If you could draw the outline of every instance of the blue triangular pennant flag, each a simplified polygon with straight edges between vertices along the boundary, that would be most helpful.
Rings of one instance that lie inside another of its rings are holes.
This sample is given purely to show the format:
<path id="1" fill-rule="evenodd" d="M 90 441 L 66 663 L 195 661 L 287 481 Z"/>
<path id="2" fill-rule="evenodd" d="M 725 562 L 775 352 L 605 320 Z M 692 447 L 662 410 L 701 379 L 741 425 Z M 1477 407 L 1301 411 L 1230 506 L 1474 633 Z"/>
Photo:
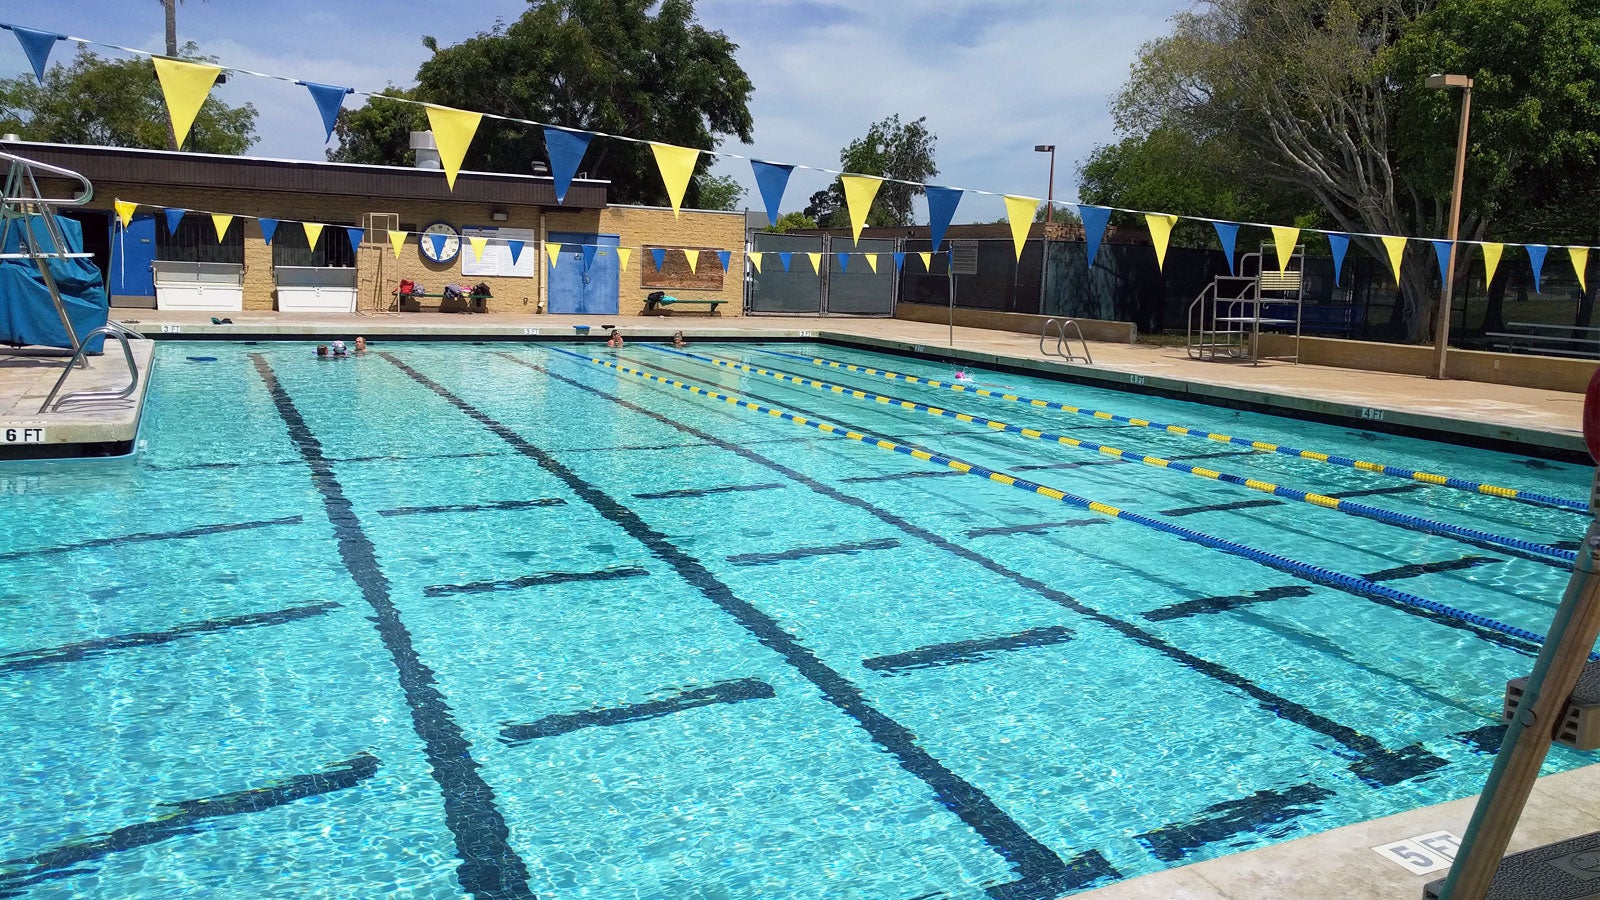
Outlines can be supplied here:
<path id="1" fill-rule="evenodd" d="M 524 246 L 524 241 L 520 240 L 508 240 L 507 243 L 510 251 L 512 264 L 515 266 Z"/>
<path id="2" fill-rule="evenodd" d="M 1348 235 L 1330 233 L 1327 235 L 1333 259 L 1335 285 L 1339 287 L 1343 262 L 1349 245 L 1350 239 Z"/>
<path id="3" fill-rule="evenodd" d="M 562 203 L 572 180 L 580 165 L 593 134 L 586 132 L 578 132 L 547 126 L 544 129 L 546 147 L 554 180 L 557 202 Z"/>
<path id="4" fill-rule="evenodd" d="M 1087 253 L 1088 265 L 1092 268 L 1099 247 L 1110 218 L 1112 210 L 1108 208 L 1084 205 L 1079 205 L 1080 218 L 1084 226 L 1087 245 Z"/>
<path id="5" fill-rule="evenodd" d="M 599 249 L 598 245 L 590 244 L 583 244 L 581 248 L 583 267 L 583 272 L 588 272 L 591 267 Z"/>
<path id="6" fill-rule="evenodd" d="M 932 251 L 938 251 L 947 228 L 952 219 L 963 193 L 962 189 L 934 186 L 927 186 L 926 191 L 929 213 L 931 245 Z"/>
<path id="7" fill-rule="evenodd" d="M 265 244 L 271 245 L 271 244 L 280 220 L 262 217 L 258 219 Z"/>
<path id="8" fill-rule="evenodd" d="M 784 270 L 787 274 L 789 271 L 790 273 L 793 253 L 788 251 L 785 251 L 778 254 Z"/>
<path id="9" fill-rule="evenodd" d="M 1233 274 L 1235 270 L 1235 255 L 1237 234 L 1240 226 L 1234 223 L 1212 222 L 1227 259 L 1229 274 Z"/>
<path id="10" fill-rule="evenodd" d="M 894 262 L 897 273 L 903 269 L 903 266 L 906 255 L 903 251 L 893 253 Z"/>
<path id="11" fill-rule="evenodd" d="M 724 273 L 727 273 L 730 264 L 731 256 L 731 251 L 721 250 L 717 252 Z"/>
<path id="12" fill-rule="evenodd" d="M 1526 250 L 1531 260 L 1534 282 L 1534 293 L 1540 293 L 1541 270 L 1548 250 L 1547 245 L 1527 245 Z"/>
<path id="13" fill-rule="evenodd" d="M 178 208 L 166 208 L 164 211 L 169 235 L 175 234 L 185 214 L 185 210 Z"/>
<path id="14" fill-rule="evenodd" d="M 53 33 L 12 25 L 7 26 L 16 36 L 32 66 L 38 80 L 42 84 L 48 58 L 55 42 L 59 40 L 65 40 L 65 36 Z"/>
<path id="15" fill-rule="evenodd" d="M 839 262 L 841 273 L 848 273 L 849 254 L 844 252 L 839 252 L 835 254 Z"/>
<path id="16" fill-rule="evenodd" d="M 345 96 L 353 92 L 350 88 L 304 81 L 298 82 L 308 89 L 321 114 L 326 130 L 325 142 L 332 139 L 338 113 L 342 106 Z"/>
<path id="17" fill-rule="evenodd" d="M 769 223 L 775 226 L 778 220 L 780 203 L 793 167 L 790 165 L 751 160 L 752 169 L 769 218 Z"/>
<path id="18" fill-rule="evenodd" d="M 345 230 L 353 253 L 359 252 L 359 247 L 364 235 L 364 229 L 357 227 L 346 227 Z"/>
<path id="19" fill-rule="evenodd" d="M 1434 246 L 1438 261 L 1441 278 L 1445 277 L 1450 264 L 1453 246 L 1449 240 L 1436 240 L 1430 239 L 1430 243 Z"/>
<path id="20" fill-rule="evenodd" d="M 666 250 L 663 248 L 652 248 L 650 252 L 653 259 L 655 267 L 658 272 L 663 268 Z"/>
<path id="21" fill-rule="evenodd" d="M 446 236 L 442 234 L 426 234 L 425 236 L 429 239 L 433 248 L 433 255 L 435 259 L 442 258 L 446 240 Z"/>

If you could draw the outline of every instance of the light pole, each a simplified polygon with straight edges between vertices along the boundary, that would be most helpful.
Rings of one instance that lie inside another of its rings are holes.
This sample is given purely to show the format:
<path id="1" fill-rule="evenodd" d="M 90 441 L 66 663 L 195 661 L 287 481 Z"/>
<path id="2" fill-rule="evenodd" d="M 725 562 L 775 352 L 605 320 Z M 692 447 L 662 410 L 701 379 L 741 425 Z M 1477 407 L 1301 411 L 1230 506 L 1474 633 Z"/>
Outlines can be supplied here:
<path id="1" fill-rule="evenodd" d="M 1049 181 L 1047 187 L 1047 200 L 1046 223 L 1053 223 L 1053 180 L 1055 145 L 1046 145 L 1042 144 L 1034 147 L 1035 152 L 1046 152 L 1050 154 Z"/>
<path id="2" fill-rule="evenodd" d="M 1453 276 L 1455 267 L 1461 199 L 1473 79 L 1463 75 L 1433 74 L 1426 79 L 1426 87 L 1434 89 L 1463 88 L 1448 232 L 1450 246 L 1449 263 L 1442 274 L 1442 286 L 1434 338 L 1434 379 L 1445 379 L 1452 302 Z"/>

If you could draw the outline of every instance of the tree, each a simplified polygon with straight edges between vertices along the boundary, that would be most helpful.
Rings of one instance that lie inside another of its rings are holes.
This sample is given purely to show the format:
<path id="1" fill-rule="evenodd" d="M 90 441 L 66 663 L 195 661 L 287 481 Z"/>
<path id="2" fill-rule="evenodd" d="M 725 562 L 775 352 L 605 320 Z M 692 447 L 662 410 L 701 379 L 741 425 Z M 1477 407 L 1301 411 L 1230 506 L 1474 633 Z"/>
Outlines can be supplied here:
<path id="1" fill-rule="evenodd" d="M 81 47 L 69 66 L 58 63 L 48 69 L 42 86 L 29 75 L 0 80 L 0 130 L 18 133 L 24 140 L 161 149 L 168 146 L 170 122 L 161 89 L 147 59 L 105 60 Z M 204 153 L 241 154 L 255 142 L 256 108 L 250 103 L 234 108 L 213 97 L 206 98 L 188 136 L 190 150 Z M 183 48 L 184 58 L 212 62 L 198 54 L 192 42 Z"/>
<path id="2" fill-rule="evenodd" d="M 414 153 L 410 148 L 409 136 L 411 131 L 422 131 L 428 128 L 426 113 L 422 107 L 390 98 L 415 99 L 413 92 L 390 85 L 359 108 L 339 110 L 333 135 L 338 141 L 336 148 L 325 150 L 327 160 L 369 164 L 412 165 Z"/>
<path id="3" fill-rule="evenodd" d="M 435 54 L 420 66 L 411 96 L 425 102 L 711 151 L 728 135 L 749 143 L 754 125 L 747 104 L 754 87 L 733 56 L 737 48 L 721 31 L 708 31 L 697 23 L 692 0 L 537 0 L 517 19 L 442 50 L 431 36 L 423 41 Z M 651 150 L 643 144 L 599 138 L 592 143 L 582 166 L 590 177 L 609 179 L 612 202 L 665 204 L 667 198 Z M 489 171 L 526 173 L 546 158 L 542 129 L 485 118 L 467 154 L 465 167 Z M 329 158 L 348 161 L 382 151 L 382 163 L 402 163 L 387 130 L 393 117 L 359 115 L 360 109 L 347 116 L 340 146 Z M 699 206 L 703 178 L 692 180 L 684 205 Z M 703 156 L 696 173 L 703 174 L 712 161 Z"/>
<path id="4" fill-rule="evenodd" d="M 699 201 L 696 208 L 711 210 L 735 211 L 740 209 L 740 204 L 747 191 L 733 176 L 705 174 L 697 178 Z"/>
<path id="5" fill-rule="evenodd" d="M 905 226 L 913 223 L 912 198 L 925 193 L 923 184 L 939 172 L 934 161 L 936 136 L 927 129 L 925 116 L 904 124 L 897 113 L 871 125 L 866 135 L 851 142 L 840 153 L 841 168 L 848 173 L 885 178 L 867 215 L 866 224 L 876 226 Z M 843 227 L 849 224 L 842 183 L 837 178 L 828 189 L 814 194 L 805 212 L 822 227 Z"/>
<path id="6" fill-rule="evenodd" d="M 777 233 L 786 233 L 790 231 L 801 229 L 813 229 L 818 227 L 818 223 L 804 212 L 796 211 L 791 211 L 780 216 L 777 223 L 767 230 Z"/>

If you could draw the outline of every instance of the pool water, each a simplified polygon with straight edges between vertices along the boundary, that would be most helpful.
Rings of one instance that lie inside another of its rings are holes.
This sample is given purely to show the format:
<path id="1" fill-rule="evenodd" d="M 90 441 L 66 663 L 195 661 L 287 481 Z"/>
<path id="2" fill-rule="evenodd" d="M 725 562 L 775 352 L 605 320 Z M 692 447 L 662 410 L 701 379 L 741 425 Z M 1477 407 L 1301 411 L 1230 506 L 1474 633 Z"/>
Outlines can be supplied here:
<path id="1" fill-rule="evenodd" d="M 316 360 L 307 344 L 162 344 L 134 458 L 0 467 L 8 523 L 0 536 L 0 809 L 0 897 L 242 897 L 1047 898 L 1477 792 L 1494 756 L 1503 683 L 1532 668 L 1528 641 L 1407 604 L 1418 597 L 1532 633 L 1547 629 L 1569 567 L 1524 543 L 1571 552 L 1586 515 L 813 363 L 812 355 L 949 381 L 950 365 L 829 346 L 700 344 L 681 355 L 649 346 L 388 344 L 354 360 Z M 1575 465 L 971 369 L 980 387 L 1564 497 L 1585 498 L 1589 471 Z M 998 431 L 985 418 L 1323 494 L 1508 540 L 1459 539 L 1354 516 L 1153 465 Z M 946 456 L 1342 577 L 1312 581 L 1253 557 L 949 468 Z M 841 384 L 865 397 L 711 363 L 712 358 Z M 872 398 L 876 393 L 980 418 L 971 423 Z M 1548 772 L 1586 761 L 1557 747 Z M 915 446 L 928 460 L 874 444 Z"/>

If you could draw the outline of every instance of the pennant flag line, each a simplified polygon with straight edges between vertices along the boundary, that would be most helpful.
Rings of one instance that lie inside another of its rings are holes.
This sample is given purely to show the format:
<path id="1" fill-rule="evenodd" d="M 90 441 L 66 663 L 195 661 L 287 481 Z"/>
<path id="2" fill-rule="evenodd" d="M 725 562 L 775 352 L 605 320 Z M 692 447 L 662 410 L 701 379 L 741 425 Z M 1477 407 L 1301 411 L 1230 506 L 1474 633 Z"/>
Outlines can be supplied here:
<path id="1" fill-rule="evenodd" d="M 762 252 L 753 252 L 747 255 L 753 268 L 757 273 L 761 273 L 762 257 Z"/>
<path id="2" fill-rule="evenodd" d="M 751 160 L 751 167 L 769 219 L 769 224 L 773 226 L 777 224 L 782 196 L 794 167 L 790 165 Z"/>
<path id="3" fill-rule="evenodd" d="M 177 60 L 156 56 L 153 61 L 174 131 L 177 146 L 181 148 L 187 137 L 193 122 L 216 80 L 223 70 L 219 67 Z"/>
<path id="4" fill-rule="evenodd" d="M 822 253 L 818 252 L 809 252 L 805 254 L 812 264 L 813 270 L 815 274 L 821 274 Z"/>
<path id="5" fill-rule="evenodd" d="M 599 249 L 597 245 L 590 244 L 586 244 L 581 246 L 582 271 L 586 273 L 590 271 Z"/>
<path id="6" fill-rule="evenodd" d="M 895 252 L 892 254 L 897 274 L 902 271 L 906 254 L 903 252 Z"/>
<path id="7" fill-rule="evenodd" d="M 1107 227 L 1112 210 L 1104 207 L 1079 205 L 1079 214 L 1085 230 L 1088 266 L 1092 269 L 1100 245 Z"/>
<path id="8" fill-rule="evenodd" d="M 1526 251 L 1530 259 L 1533 275 L 1535 293 L 1541 293 L 1541 273 L 1548 249 L 1546 245 L 1526 245 Z"/>
<path id="9" fill-rule="evenodd" d="M 1485 283 L 1486 287 L 1493 281 L 1504 247 L 1502 243 L 1495 243 L 1485 242 L 1480 245 L 1485 267 Z"/>
<path id="10" fill-rule="evenodd" d="M 848 270 L 849 253 L 839 252 L 834 255 L 838 258 L 841 273 L 847 273 Z"/>
<path id="11" fill-rule="evenodd" d="M 276 219 L 263 217 L 258 219 L 258 223 L 262 232 L 264 243 L 270 246 L 280 221 Z"/>
<path id="12" fill-rule="evenodd" d="M 517 264 L 521 253 L 524 247 L 524 241 L 520 240 L 508 240 L 507 245 L 510 252 L 511 260 L 514 267 Z"/>
<path id="13" fill-rule="evenodd" d="M 793 253 L 789 251 L 785 251 L 778 254 L 785 273 L 789 273 L 791 270 L 792 259 Z"/>
<path id="14" fill-rule="evenodd" d="M 319 223 L 301 222 L 307 240 L 308 248 L 315 249 L 324 225 Z M 436 256 L 443 253 L 444 235 L 430 235 L 437 240 L 434 246 Z"/>
<path id="15" fill-rule="evenodd" d="M 651 248 L 650 253 L 653 259 L 655 268 L 658 272 L 663 269 L 665 257 L 665 249 L 661 248 Z"/>
<path id="16" fill-rule="evenodd" d="M 1005 195 L 1004 200 L 1015 249 L 1016 258 L 1019 262 L 1029 231 L 1038 208 L 1039 201 L 1035 198 Z"/>
<path id="17" fill-rule="evenodd" d="M 430 245 L 433 249 L 433 254 L 435 258 L 443 257 L 446 240 L 446 236 L 439 234 L 426 234 L 425 237 L 430 241 Z"/>
<path id="18" fill-rule="evenodd" d="M 1280 275 L 1284 275 L 1298 241 L 1300 229 L 1286 226 L 1271 226 L 1271 232 L 1273 237 Z"/>
<path id="19" fill-rule="evenodd" d="M 234 216 L 227 214 L 212 213 L 211 216 L 214 226 L 218 242 L 222 242 Z"/>
<path id="20" fill-rule="evenodd" d="M 1379 236 L 1387 251 L 1392 273 L 1398 285 L 1400 276 L 1399 276 L 1406 240 L 1404 236 Z"/>
<path id="21" fill-rule="evenodd" d="M 731 256 L 731 251 L 725 250 L 719 250 L 717 253 L 723 272 L 727 273 L 730 264 Z"/>
<path id="22" fill-rule="evenodd" d="M 619 274 L 627 271 L 632 251 L 632 249 L 619 247 L 617 250 L 619 261 Z"/>
<path id="23" fill-rule="evenodd" d="M 932 251 L 938 251 L 943 238 L 964 192 L 957 188 L 929 186 L 925 189 L 929 212 L 929 223 Z"/>
<path id="24" fill-rule="evenodd" d="M 326 131 L 325 143 L 332 139 L 338 115 L 346 95 L 353 93 L 354 89 L 305 81 L 298 82 L 308 89 L 321 115 Z"/>
<path id="25" fill-rule="evenodd" d="M 1580 285 L 1580 289 L 1586 293 L 1586 272 L 1589 247 L 1569 247 L 1568 251 Z"/>
<path id="26" fill-rule="evenodd" d="M 482 118 L 481 113 L 428 104 L 426 108 L 428 119 L 440 157 L 441 166 L 445 172 L 448 188 L 453 192 L 453 186 L 466 152 Z"/>
<path id="27" fill-rule="evenodd" d="M 556 243 L 546 242 L 544 247 L 550 263 L 550 266 L 553 270 L 558 265 L 561 249 L 561 245 Z"/>
<path id="28" fill-rule="evenodd" d="M 169 234 L 175 234 L 184 215 L 185 210 L 178 208 L 167 208 L 165 211 L 165 216 L 167 228 Z"/>
<path id="29" fill-rule="evenodd" d="M 1236 270 L 1235 263 L 1235 254 L 1237 237 L 1240 225 L 1232 223 L 1212 222 L 1213 225 L 1227 260 L 1229 275 L 1233 274 Z"/>
<path id="30" fill-rule="evenodd" d="M 1454 246 L 1449 240 L 1429 239 L 1436 252 L 1441 278 L 1444 278 L 1449 270 Z"/>
<path id="31" fill-rule="evenodd" d="M 665 144 L 649 142 L 669 197 L 670 204 L 676 219 L 680 214 L 681 202 L 701 152 L 697 149 L 681 147 Z"/>
<path id="32" fill-rule="evenodd" d="M 1146 221 L 1155 247 L 1158 263 L 1158 271 L 1163 271 L 1165 254 L 1167 250 L 1170 236 L 1172 230 L 1178 220 L 1178 215 L 1169 215 L 1146 214 Z"/>
<path id="33" fill-rule="evenodd" d="M 878 270 L 878 260 L 879 254 L 870 253 L 865 255 L 869 267 L 875 275 Z"/>
<path id="34" fill-rule="evenodd" d="M 925 271 L 931 272 L 931 268 L 932 252 L 919 252 L 918 254 L 924 263 Z"/>
<path id="35" fill-rule="evenodd" d="M 1327 236 L 1334 264 L 1334 270 L 1335 286 L 1339 286 L 1343 263 L 1351 238 L 1347 235 L 1329 233 Z"/>
<path id="36" fill-rule="evenodd" d="M 43 84 L 45 71 L 50 53 L 56 41 L 67 39 L 63 35 L 12 25 L 7 25 L 17 38 L 35 73 L 39 83 Z"/>
<path id="37" fill-rule="evenodd" d="M 564 198 L 585 154 L 593 135 L 586 132 L 575 131 L 546 126 L 544 132 L 547 154 L 550 164 L 558 204 L 564 203 Z"/>
<path id="38" fill-rule="evenodd" d="M 860 236 L 872 203 L 882 183 L 882 179 L 874 176 L 844 174 L 840 176 L 855 243 L 859 244 Z"/>
<path id="39" fill-rule="evenodd" d="M 115 210 L 124 228 L 128 227 L 131 223 L 133 215 L 137 207 L 136 203 L 119 200 L 114 200 L 114 206 Z"/>
<path id="40" fill-rule="evenodd" d="M 408 233 L 404 231 L 395 230 L 389 232 L 389 240 L 395 257 L 398 259 L 406 243 Z"/>
<path id="41" fill-rule="evenodd" d="M 345 232 L 351 248 L 352 253 L 358 253 L 360 245 L 364 236 L 364 229 L 357 227 L 345 227 Z"/>
<path id="42" fill-rule="evenodd" d="M 469 236 L 468 241 L 473 250 L 474 258 L 481 261 L 488 244 L 488 238 L 481 236 Z"/>

